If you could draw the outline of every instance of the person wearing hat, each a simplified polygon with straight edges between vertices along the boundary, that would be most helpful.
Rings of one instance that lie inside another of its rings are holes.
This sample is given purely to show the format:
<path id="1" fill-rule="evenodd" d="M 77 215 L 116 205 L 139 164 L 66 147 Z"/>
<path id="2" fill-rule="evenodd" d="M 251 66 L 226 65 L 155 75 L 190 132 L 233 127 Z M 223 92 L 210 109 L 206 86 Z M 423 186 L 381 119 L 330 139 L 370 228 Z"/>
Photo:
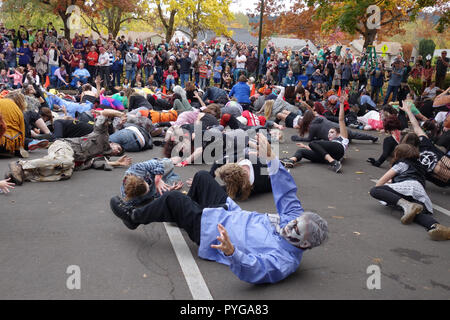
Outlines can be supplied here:
<path id="1" fill-rule="evenodd" d="M 177 59 L 177 64 L 181 65 L 180 66 L 180 84 L 183 89 L 185 88 L 185 82 L 189 81 L 190 71 L 191 71 L 192 61 L 190 57 L 189 56 L 189 50 L 188 52 L 187 50 L 183 52 L 183 56 L 181 58 Z"/>
<path id="2" fill-rule="evenodd" d="M 309 44 L 305 44 L 307 45 L 301 50 L 301 54 L 303 59 L 303 63 L 305 64 L 310 60 L 311 52 L 309 48 Z"/>
<path id="3" fill-rule="evenodd" d="M 137 68 L 137 64 L 139 63 L 138 48 L 134 47 L 132 47 L 130 51 L 126 54 L 125 58 L 126 66 L 125 68 L 126 72 L 126 80 L 127 78 L 129 83 L 130 83 L 135 79 Z"/>
<path id="4" fill-rule="evenodd" d="M 397 96 L 400 88 L 403 75 L 404 71 L 403 64 L 400 59 L 396 58 L 394 61 L 389 82 L 388 81 L 388 86 L 387 90 L 383 104 L 387 104 L 388 100 L 392 92 L 392 101 L 397 101 Z"/>

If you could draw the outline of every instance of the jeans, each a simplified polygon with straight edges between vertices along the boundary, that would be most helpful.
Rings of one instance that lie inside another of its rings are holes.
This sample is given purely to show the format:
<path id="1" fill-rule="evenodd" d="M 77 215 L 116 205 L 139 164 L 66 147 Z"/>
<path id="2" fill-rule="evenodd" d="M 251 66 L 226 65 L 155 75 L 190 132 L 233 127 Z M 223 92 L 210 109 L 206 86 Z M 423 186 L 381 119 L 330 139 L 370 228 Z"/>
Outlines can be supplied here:
<path id="1" fill-rule="evenodd" d="M 150 66 L 146 66 L 144 69 L 146 82 L 148 82 L 149 77 L 153 74 L 153 72 L 154 68 Z"/>
<path id="2" fill-rule="evenodd" d="M 73 77 L 71 82 L 70 85 L 71 87 L 76 88 L 77 82 L 80 81 L 82 85 L 87 83 L 88 82 L 88 78 L 86 77 L 82 77 L 76 78 L 78 77 Z"/>
<path id="3" fill-rule="evenodd" d="M 204 90 L 207 84 L 207 78 L 200 78 L 199 87 L 203 90 Z"/>
<path id="4" fill-rule="evenodd" d="M 136 74 L 136 70 L 135 69 L 131 69 L 126 71 L 126 78 L 127 78 L 129 83 L 131 84 L 131 83 L 134 79 Z"/>
<path id="5" fill-rule="evenodd" d="M 166 84 L 166 88 L 169 89 L 173 86 L 171 85 L 175 85 L 175 80 L 173 79 L 166 79 L 165 84 Z"/>
<path id="6" fill-rule="evenodd" d="M 238 68 L 236 68 L 233 73 L 234 76 L 234 80 L 236 83 L 240 75 L 240 73 L 244 74 L 246 77 L 247 73 L 246 69 Z"/>
<path id="7" fill-rule="evenodd" d="M 383 104 L 387 104 L 387 102 L 391 93 L 393 93 L 392 101 L 396 101 L 397 100 L 397 96 L 400 86 L 394 86 L 388 85 L 387 91 L 385 97 Z"/>
<path id="8" fill-rule="evenodd" d="M 112 142 L 120 144 L 126 152 L 138 152 L 141 150 L 141 146 L 138 141 L 136 135 L 133 131 L 125 129 L 116 132 L 109 137 L 110 142 Z"/>
<path id="9" fill-rule="evenodd" d="M 185 88 L 185 82 L 189 81 L 189 74 L 187 73 L 181 73 L 180 76 L 180 84 L 182 88 Z"/>

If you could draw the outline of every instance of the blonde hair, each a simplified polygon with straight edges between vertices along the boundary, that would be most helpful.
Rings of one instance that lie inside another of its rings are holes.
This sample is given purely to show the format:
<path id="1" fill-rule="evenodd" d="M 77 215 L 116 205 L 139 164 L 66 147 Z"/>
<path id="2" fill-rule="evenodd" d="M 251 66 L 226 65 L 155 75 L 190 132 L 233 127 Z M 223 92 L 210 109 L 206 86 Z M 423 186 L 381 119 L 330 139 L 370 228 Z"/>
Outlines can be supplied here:
<path id="1" fill-rule="evenodd" d="M 25 99 L 25 96 L 19 91 L 21 90 L 16 90 L 8 93 L 4 98 L 12 100 L 19 108 L 23 113 L 25 111 L 27 107 L 27 103 Z"/>
<path id="2" fill-rule="evenodd" d="M 269 100 L 264 103 L 264 113 L 265 117 L 267 120 L 271 117 L 274 103 L 276 101 L 272 100 Z"/>
<path id="3" fill-rule="evenodd" d="M 250 183 L 248 175 L 242 167 L 237 164 L 233 163 L 229 163 L 222 166 L 215 171 L 216 176 L 219 176 L 221 180 L 225 183 L 228 196 L 234 200 L 239 196 L 240 200 L 247 200 L 251 193 L 252 187 Z"/>

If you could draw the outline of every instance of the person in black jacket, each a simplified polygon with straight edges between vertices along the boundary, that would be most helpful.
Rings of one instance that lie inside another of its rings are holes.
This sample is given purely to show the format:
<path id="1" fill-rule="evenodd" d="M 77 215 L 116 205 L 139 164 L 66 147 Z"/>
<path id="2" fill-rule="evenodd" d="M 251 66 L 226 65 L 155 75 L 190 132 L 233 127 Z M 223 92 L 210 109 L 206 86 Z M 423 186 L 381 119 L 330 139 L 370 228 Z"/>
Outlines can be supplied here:
<path id="1" fill-rule="evenodd" d="M 396 115 L 392 115 L 383 120 L 383 127 L 386 133 L 391 134 L 383 140 L 383 151 L 381 156 L 376 160 L 374 158 L 370 158 L 366 160 L 374 166 L 379 167 L 384 163 L 386 159 L 392 155 L 397 145 L 399 145 L 401 138 L 401 134 L 402 126 L 399 120 Z"/>
<path id="2" fill-rule="evenodd" d="M 418 160 L 420 155 L 418 149 L 411 145 L 407 144 L 400 144 L 395 149 L 394 154 L 393 165 L 378 181 L 375 187 L 370 190 L 370 195 L 376 199 L 384 202 L 388 205 L 396 207 L 400 207 L 403 211 L 403 215 L 400 220 L 404 224 L 410 224 L 414 222 L 426 228 L 431 239 L 434 240 L 450 240 L 450 228 L 440 225 L 432 216 L 433 209 L 431 201 L 425 190 L 425 177 L 426 171 Z M 392 179 L 392 183 L 388 182 Z"/>
<path id="3" fill-rule="evenodd" d="M 183 57 L 177 59 L 177 62 L 180 66 L 180 84 L 183 89 L 185 88 L 185 82 L 189 81 L 190 71 L 192 62 L 188 51 L 183 52 Z"/>

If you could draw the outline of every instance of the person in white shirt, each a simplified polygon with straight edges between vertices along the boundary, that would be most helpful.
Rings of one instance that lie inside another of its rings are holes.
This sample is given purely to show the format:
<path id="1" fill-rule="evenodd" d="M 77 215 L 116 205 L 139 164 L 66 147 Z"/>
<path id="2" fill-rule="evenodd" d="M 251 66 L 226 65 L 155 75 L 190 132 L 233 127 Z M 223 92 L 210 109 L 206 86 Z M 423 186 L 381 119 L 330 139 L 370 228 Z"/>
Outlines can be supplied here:
<path id="1" fill-rule="evenodd" d="M 238 78 L 239 78 L 240 74 L 244 74 L 246 77 L 247 75 L 245 67 L 245 66 L 247 59 L 243 51 L 240 51 L 238 55 L 236 57 L 236 68 L 234 72 L 234 78 L 236 82 Z"/>
<path id="2" fill-rule="evenodd" d="M 98 69 L 99 75 L 103 81 L 104 86 L 108 88 L 110 85 L 110 54 L 106 51 L 104 47 L 99 48 L 100 54 L 98 60 Z"/>

